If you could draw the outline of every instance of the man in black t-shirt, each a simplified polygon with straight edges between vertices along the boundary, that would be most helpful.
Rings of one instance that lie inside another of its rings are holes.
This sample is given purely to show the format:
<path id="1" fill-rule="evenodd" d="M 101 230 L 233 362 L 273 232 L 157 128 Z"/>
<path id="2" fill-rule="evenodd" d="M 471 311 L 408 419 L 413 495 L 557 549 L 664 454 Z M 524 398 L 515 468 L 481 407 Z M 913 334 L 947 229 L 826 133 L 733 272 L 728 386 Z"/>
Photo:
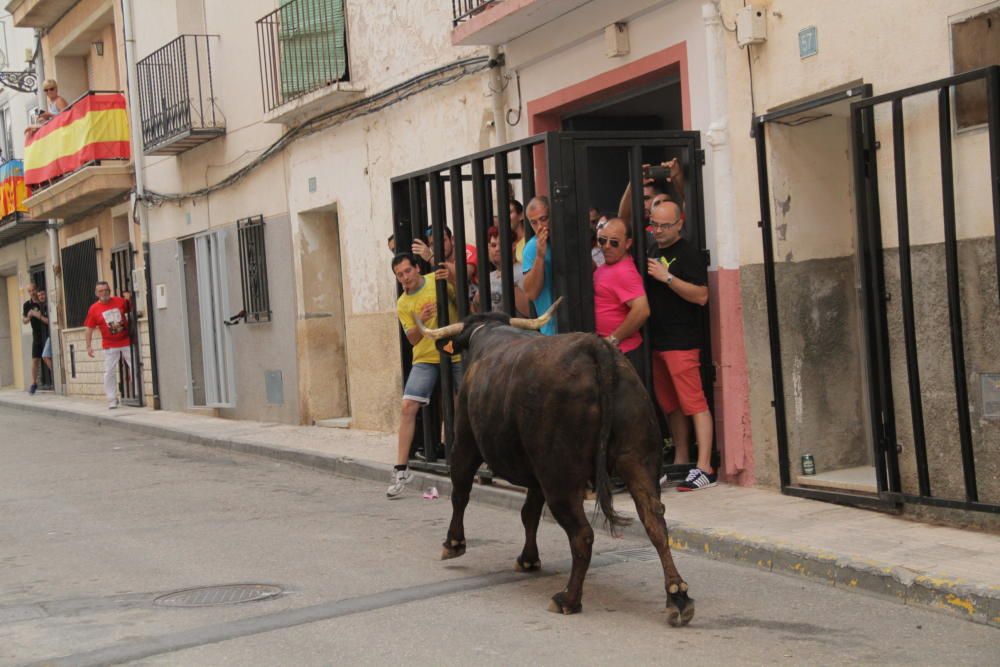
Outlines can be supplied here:
<path id="1" fill-rule="evenodd" d="M 673 201 L 662 201 L 650 211 L 650 223 L 655 243 L 649 250 L 647 261 L 647 292 L 651 313 L 649 320 L 653 352 L 652 358 L 654 393 L 663 412 L 667 415 L 675 448 L 675 463 L 690 463 L 690 431 L 688 417 L 693 421 L 698 450 L 697 465 L 678 487 L 678 491 L 695 491 L 715 485 L 717 477 L 710 461 L 713 436 L 713 423 L 702 386 L 700 370 L 700 349 L 703 334 L 701 324 L 702 310 L 708 302 L 707 265 L 701 253 L 681 236 L 684 220 L 682 211 Z"/>
<path id="2" fill-rule="evenodd" d="M 22 308 L 23 322 L 30 323 L 32 330 L 32 381 L 28 393 L 33 394 L 37 391 L 40 365 L 43 359 L 51 371 L 51 352 L 49 348 L 49 327 L 47 298 L 44 290 L 37 290 L 32 283 L 28 290 L 30 298 L 24 303 Z"/>

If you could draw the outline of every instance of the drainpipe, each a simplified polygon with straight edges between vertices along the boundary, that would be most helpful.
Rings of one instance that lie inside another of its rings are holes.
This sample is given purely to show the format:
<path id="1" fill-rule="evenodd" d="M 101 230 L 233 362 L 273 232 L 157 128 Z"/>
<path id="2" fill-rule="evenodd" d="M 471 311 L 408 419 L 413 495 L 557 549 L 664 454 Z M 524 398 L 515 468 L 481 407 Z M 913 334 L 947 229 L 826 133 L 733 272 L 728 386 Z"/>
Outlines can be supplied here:
<path id="1" fill-rule="evenodd" d="M 728 123 L 727 77 L 725 55 L 725 40 L 718 0 L 702 4 L 702 13 L 706 34 L 707 66 L 707 78 L 711 121 L 706 136 L 706 143 L 711 147 L 714 190 L 716 209 L 715 219 L 717 264 L 720 269 L 739 269 L 738 247 L 734 219 L 734 199 L 732 154 Z"/>
<path id="2" fill-rule="evenodd" d="M 489 46 L 490 70 L 489 86 L 491 93 L 493 119 L 497 146 L 507 143 L 505 110 L 504 105 L 503 81 L 502 70 L 503 57 L 497 46 Z"/>
<path id="3" fill-rule="evenodd" d="M 710 123 L 706 134 L 706 142 L 710 148 L 715 204 L 716 273 L 719 352 L 718 365 L 724 399 L 719 427 L 720 443 L 724 452 L 724 467 L 727 478 L 742 484 L 752 483 L 752 447 L 749 432 L 749 387 L 746 370 L 746 354 L 742 316 L 742 303 L 739 285 L 739 253 L 734 215 L 734 186 L 731 137 L 728 126 L 728 87 L 726 67 L 725 36 L 718 0 L 702 3 L 702 15 L 705 28 Z"/>
<path id="4" fill-rule="evenodd" d="M 138 217 L 143 260 L 144 292 L 151 362 L 152 395 L 150 403 L 154 410 L 160 408 L 157 354 L 154 319 L 152 270 L 151 272 L 148 212 L 142 201 L 144 197 L 144 149 L 142 144 L 140 111 L 138 100 L 138 79 L 135 52 L 135 43 L 132 6 L 131 0 L 122 0 L 122 7 L 127 78 L 126 96 L 130 119 L 130 137 L 135 179 L 135 187 L 130 199 L 132 215 Z M 142 383 L 142 363 L 141 351 L 137 363 L 140 372 L 139 377 Z"/>
<path id="5" fill-rule="evenodd" d="M 58 244 L 58 224 L 56 219 L 49 219 L 46 228 L 50 261 L 46 271 L 47 296 L 49 303 L 49 318 L 50 346 L 53 351 L 52 362 L 52 371 L 53 389 L 55 393 L 64 393 L 63 372 L 63 357 L 60 342 L 60 331 L 59 304 L 61 300 L 58 278 L 61 274 L 61 263 Z M 44 60 L 42 52 L 41 30 L 35 29 L 36 55 L 34 66 L 37 84 L 37 92 L 39 107 L 43 109 L 47 108 L 47 101 L 43 89 L 45 78 Z"/>

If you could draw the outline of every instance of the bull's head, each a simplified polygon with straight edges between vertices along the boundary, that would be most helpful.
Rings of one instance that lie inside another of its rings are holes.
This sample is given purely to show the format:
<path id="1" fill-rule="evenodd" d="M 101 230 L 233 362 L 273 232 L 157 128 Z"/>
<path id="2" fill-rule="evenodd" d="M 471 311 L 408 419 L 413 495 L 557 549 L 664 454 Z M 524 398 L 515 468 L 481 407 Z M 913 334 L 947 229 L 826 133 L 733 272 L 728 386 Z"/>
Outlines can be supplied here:
<path id="1" fill-rule="evenodd" d="M 418 316 L 415 317 L 416 323 L 423 336 L 434 340 L 439 350 L 452 354 L 458 354 L 467 350 L 474 335 L 483 327 L 496 326 L 511 326 L 515 328 L 530 331 L 538 331 L 548 323 L 564 298 L 559 297 L 546 312 L 536 318 L 525 318 L 511 317 L 505 313 L 497 312 L 470 315 L 462 322 L 448 325 L 434 329 L 427 329 Z"/>

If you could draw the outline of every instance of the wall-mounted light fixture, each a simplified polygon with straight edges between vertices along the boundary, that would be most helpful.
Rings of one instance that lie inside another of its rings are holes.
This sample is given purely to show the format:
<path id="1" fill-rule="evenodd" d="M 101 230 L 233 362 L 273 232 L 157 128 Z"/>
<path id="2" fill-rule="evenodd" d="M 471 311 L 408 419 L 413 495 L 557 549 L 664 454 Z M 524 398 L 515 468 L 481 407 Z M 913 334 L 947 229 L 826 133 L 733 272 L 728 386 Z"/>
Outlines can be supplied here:
<path id="1" fill-rule="evenodd" d="M 92 43 L 92 47 L 93 46 L 98 56 L 102 56 L 103 58 L 104 52 L 104 41 L 99 40 Z"/>

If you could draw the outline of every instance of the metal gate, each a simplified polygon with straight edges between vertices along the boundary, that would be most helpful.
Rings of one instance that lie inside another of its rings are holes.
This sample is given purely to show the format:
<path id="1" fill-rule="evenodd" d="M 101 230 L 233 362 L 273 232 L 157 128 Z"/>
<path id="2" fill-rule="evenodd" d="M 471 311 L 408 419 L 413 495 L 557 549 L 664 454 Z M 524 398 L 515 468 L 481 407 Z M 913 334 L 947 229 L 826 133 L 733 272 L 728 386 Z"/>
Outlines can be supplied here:
<path id="1" fill-rule="evenodd" d="M 705 245 L 705 229 L 701 167 L 703 163 L 699 132 L 556 132 L 541 134 L 392 179 L 395 246 L 400 252 L 409 249 L 413 239 L 423 237 L 426 229 L 433 234 L 435 257 L 443 256 L 443 227 L 450 225 L 456 249 L 466 248 L 465 219 L 471 214 L 477 255 L 476 283 L 489 289 L 488 233 L 496 207 L 500 244 L 501 307 L 506 314 L 514 313 L 513 257 L 511 223 L 502 203 L 516 198 L 526 205 L 537 191 L 551 195 L 550 225 L 553 253 L 553 292 L 566 300 L 558 314 L 559 332 L 594 330 L 590 227 L 588 221 L 590 186 L 609 155 L 616 156 L 619 175 L 618 192 L 628 183 L 642 184 L 642 165 L 677 156 L 688 174 L 685 185 L 686 237 L 709 258 Z M 423 445 L 425 461 L 414 466 L 439 471 L 448 469 L 435 453 L 443 420 L 445 460 L 451 455 L 453 401 L 436 399 L 422 411 L 413 448 Z M 711 358 L 707 309 L 704 309 L 702 360 L 703 383 L 711 407 L 715 371 Z M 471 281 L 464 252 L 456 251 L 456 293 L 467 295 Z M 633 229 L 644 228 L 642 187 L 632 187 Z M 646 240 L 643 233 L 634 234 L 633 254 L 641 274 L 645 275 Z M 443 355 L 439 396 L 452 396 L 449 356 Z M 438 283 L 439 326 L 447 325 L 446 285 Z M 410 370 L 410 346 L 400 330 L 400 344 L 404 379 Z M 652 397 L 648 365 L 650 339 L 646 330 L 644 340 L 647 363 L 642 373 Z M 692 465 L 667 466 L 667 474 L 683 476 Z M 457 305 L 459 319 L 468 315 L 468 299 L 460 298 Z M 530 239 L 533 232 L 525 220 L 525 237 Z M 480 299 L 489 310 L 489 299 Z"/>
<path id="2" fill-rule="evenodd" d="M 754 121 L 758 168 L 765 283 L 781 485 L 785 494 L 888 509 L 906 502 L 975 511 L 1000 512 L 1000 503 L 980 501 L 973 440 L 972 415 L 962 318 L 952 145 L 952 95 L 956 86 L 976 81 L 985 83 L 988 126 L 988 162 L 981 167 L 989 172 L 994 234 L 994 270 L 1000 271 L 1000 67 L 994 66 L 873 97 L 870 86 L 862 86 L 759 116 Z M 875 492 L 869 494 L 807 488 L 792 481 L 786 398 L 786 369 L 783 364 L 775 267 L 774 239 L 765 126 L 848 98 L 857 100 L 850 103 L 850 128 L 855 198 L 858 270 L 863 311 L 862 333 L 870 436 L 874 452 Z M 957 432 L 937 443 L 940 449 L 957 445 L 943 453 L 961 463 L 964 497 L 958 498 L 935 494 L 925 432 L 924 400 L 917 354 L 918 315 L 915 309 L 907 185 L 904 100 L 923 94 L 936 94 L 940 171 L 941 181 L 934 187 L 941 195 L 949 335 Z M 890 106 L 895 199 L 902 350 L 895 349 L 890 329 L 889 304 L 877 166 L 877 152 L 881 147 L 876 128 L 876 110 L 881 104 Z M 894 383 L 906 386 L 911 420 L 912 452 L 905 451 L 897 435 L 896 406 L 906 400 L 893 396 Z M 905 463 L 915 471 L 918 493 L 904 492 L 900 463 Z M 892 357 L 905 356 L 905 378 L 893 372 Z"/>
<path id="3" fill-rule="evenodd" d="M 112 284 L 113 293 L 119 297 L 125 292 L 129 292 L 131 311 L 128 315 L 128 322 L 130 341 L 130 354 L 131 362 L 119 361 L 118 374 L 119 380 L 118 387 L 124 405 L 137 406 L 143 405 L 141 347 L 138 319 L 135 312 L 136 305 L 132 282 L 134 266 L 134 252 L 131 243 L 126 243 L 113 248 L 111 256 Z"/>

